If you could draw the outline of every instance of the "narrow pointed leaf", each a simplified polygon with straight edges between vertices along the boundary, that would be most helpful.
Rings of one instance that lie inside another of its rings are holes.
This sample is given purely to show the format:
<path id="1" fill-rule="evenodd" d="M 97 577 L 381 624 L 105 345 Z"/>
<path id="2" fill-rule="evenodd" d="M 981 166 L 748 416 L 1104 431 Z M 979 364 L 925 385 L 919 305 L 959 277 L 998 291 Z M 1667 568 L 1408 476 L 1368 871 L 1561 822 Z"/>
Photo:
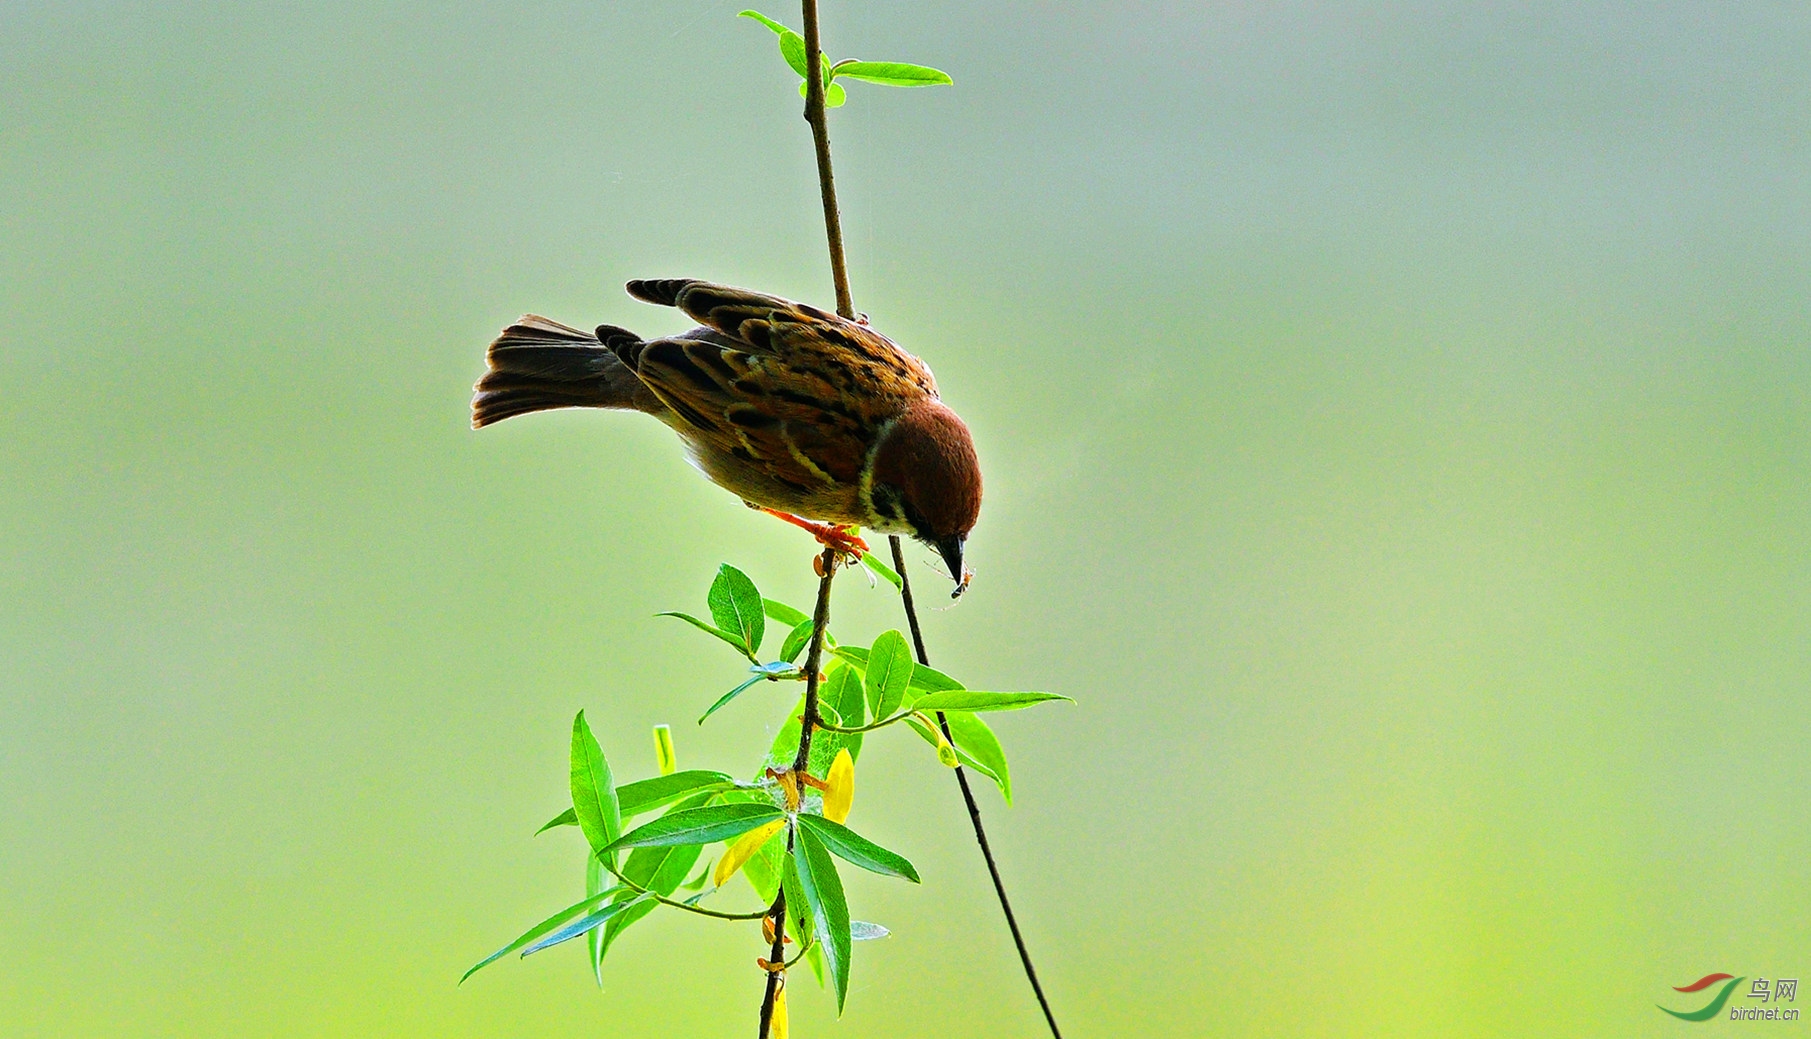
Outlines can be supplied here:
<path id="1" fill-rule="evenodd" d="M 576 818 L 580 827 L 595 852 L 605 849 L 621 835 L 619 805 L 610 769 L 581 711 L 575 717 L 571 743 L 570 786 Z"/>
<path id="2" fill-rule="evenodd" d="M 875 940 L 889 936 L 890 932 L 886 927 L 865 921 L 851 920 L 851 940 L 858 941 Z"/>
<path id="3" fill-rule="evenodd" d="M 813 828 L 801 828 L 795 834 L 793 858 L 798 878 L 798 886 L 810 913 L 813 934 L 824 951 L 827 971 L 832 979 L 840 1015 L 846 1000 L 850 971 L 851 947 L 850 920 L 842 884 L 831 855 Z"/>
<path id="4" fill-rule="evenodd" d="M 806 950 L 806 961 L 819 987 L 824 989 L 826 982 L 826 971 L 823 952 L 823 947 L 814 944 Z"/>
<path id="5" fill-rule="evenodd" d="M 862 560 L 863 564 L 872 572 L 889 582 L 896 589 L 903 589 L 903 582 L 899 574 L 890 568 L 872 553 L 864 553 Z"/>
<path id="6" fill-rule="evenodd" d="M 604 950 L 602 929 L 595 929 L 586 934 L 588 960 L 592 966 L 595 984 L 601 989 L 603 985 L 602 966 Z M 596 854 L 587 854 L 586 859 L 586 893 L 589 898 L 607 891 L 608 886 L 605 882 L 601 859 Z M 619 894 L 628 894 L 626 889 Z"/>
<path id="7" fill-rule="evenodd" d="M 799 882 L 798 869 L 790 850 L 782 846 L 781 855 L 783 882 L 786 898 L 789 933 L 797 942 L 814 933 L 811 913 Z M 821 947 L 813 941 L 806 952 L 807 960 L 820 987 L 824 987 L 826 979 Z"/>
<path id="8" fill-rule="evenodd" d="M 793 627 L 783 644 L 779 658 L 789 663 L 796 661 L 798 657 L 808 646 L 814 627 L 812 620 L 807 618 Z"/>
<path id="9" fill-rule="evenodd" d="M 654 616 L 674 617 L 685 621 L 725 642 L 752 660 L 755 656 L 746 646 L 738 635 L 720 629 L 686 613 L 675 611 L 665 611 Z"/>
<path id="10" fill-rule="evenodd" d="M 839 664 L 831 668 L 820 686 L 820 709 L 827 708 L 838 717 L 837 723 L 845 727 L 856 727 L 866 723 L 864 690 L 860 674 L 851 667 Z M 864 734 L 847 734 L 822 731 L 814 735 L 812 757 L 814 763 L 820 760 L 818 745 L 821 740 L 829 760 L 833 762 L 838 750 L 847 749 L 853 759 L 859 759 Z"/>
<path id="11" fill-rule="evenodd" d="M 773 804 L 744 803 L 717 805 L 673 812 L 645 824 L 620 837 L 606 850 L 688 844 L 707 844 L 732 838 L 785 814 Z"/>
<path id="12" fill-rule="evenodd" d="M 857 61 L 844 63 L 837 66 L 834 73 L 839 78 L 847 77 L 885 85 L 908 87 L 939 85 L 952 85 L 953 81 L 949 75 L 934 68 L 906 63 Z"/>
<path id="13" fill-rule="evenodd" d="M 765 676 L 757 675 L 744 681 L 722 696 L 710 706 L 698 720 L 698 724 L 702 725 L 711 715 L 734 700 L 743 692 L 762 680 Z"/>
<path id="14" fill-rule="evenodd" d="M 626 818 L 652 811 L 703 790 L 726 790 L 735 786 L 735 781 L 727 774 L 710 770 L 686 770 L 621 785 L 617 790 L 621 817 Z"/>
<path id="15" fill-rule="evenodd" d="M 755 10 L 749 9 L 738 12 L 738 17 L 750 18 L 763 24 L 777 34 L 782 34 L 791 31 L 783 24 Z"/>
<path id="16" fill-rule="evenodd" d="M 758 654 L 765 630 L 765 622 L 763 601 L 756 586 L 742 571 L 728 564 L 722 564 L 708 592 L 707 601 L 714 622 L 717 628 L 739 638 L 752 659 Z"/>
<path id="17" fill-rule="evenodd" d="M 960 682 L 927 665 L 915 664 L 909 688 L 925 693 L 958 690 L 965 688 Z"/>
<path id="18" fill-rule="evenodd" d="M 1000 742 L 987 723 L 970 712 L 948 711 L 942 716 L 949 729 L 950 736 L 964 764 L 973 767 L 995 781 L 1008 805 L 1012 802 L 1010 774 L 1007 760 Z"/>
<path id="19" fill-rule="evenodd" d="M 898 630 L 889 630 L 878 637 L 869 651 L 864 677 L 868 710 L 877 719 L 883 719 L 894 713 L 902 702 L 914 668 L 912 654 L 903 635 Z"/>
<path id="20" fill-rule="evenodd" d="M 790 713 L 773 739 L 765 766 L 783 770 L 791 767 L 795 759 L 801 731 L 801 719 L 804 703 L 802 693 Z"/>
<path id="21" fill-rule="evenodd" d="M 763 608 L 766 616 L 773 620 L 790 628 L 811 619 L 808 615 L 791 606 L 776 600 L 763 598 Z"/>
<path id="22" fill-rule="evenodd" d="M 969 690 L 952 690 L 927 694 L 913 704 L 914 709 L 924 711 L 992 711 L 1022 709 L 1039 703 L 1056 700 L 1074 701 L 1069 697 L 1041 692 L 989 692 Z"/>
<path id="23" fill-rule="evenodd" d="M 779 46 L 785 61 L 802 78 L 806 76 L 806 46 L 803 37 L 787 28 L 780 33 Z"/>
<path id="24" fill-rule="evenodd" d="M 636 849 L 637 853 L 644 852 L 666 852 L 667 856 L 658 868 L 654 879 L 646 886 L 670 897 L 679 885 L 670 878 L 678 870 L 678 881 L 684 881 L 683 872 L 695 864 L 702 850 L 700 846 L 692 845 L 655 849 Z M 630 926 L 649 915 L 658 905 L 657 900 L 647 899 L 631 907 L 608 921 L 598 933 L 602 936 L 596 954 L 601 969 L 601 960 L 620 935 Z"/>
<path id="25" fill-rule="evenodd" d="M 928 666 L 914 663 L 909 688 L 923 692 L 933 692 L 964 689 L 963 684 L 942 672 Z M 838 646 L 832 648 L 831 653 L 865 672 L 869 664 L 870 650 L 855 646 Z"/>
<path id="26" fill-rule="evenodd" d="M 785 819 L 773 820 L 747 832 L 730 844 L 723 855 L 718 859 L 711 876 L 712 886 L 721 887 L 772 838 L 785 827 Z"/>
<path id="27" fill-rule="evenodd" d="M 897 877 L 918 883 L 919 877 L 911 863 L 901 856 L 870 841 L 844 826 L 820 816 L 801 813 L 797 817 L 800 826 L 820 840 L 827 849 L 843 859 L 870 871 L 883 875 Z"/>
<path id="28" fill-rule="evenodd" d="M 536 836 L 553 828 L 570 825 L 577 826 L 577 817 L 574 809 L 568 808 L 545 824 L 535 832 Z"/>
<path id="29" fill-rule="evenodd" d="M 702 852 L 699 845 L 670 846 L 637 848 L 630 853 L 622 869 L 624 877 L 637 886 L 670 897 L 677 889 Z M 596 940 L 593 954 L 600 973 L 602 959 L 623 931 L 652 912 L 659 903 L 649 900 L 628 909 L 608 921 L 604 927 L 592 934 Z M 705 806 L 715 795 L 710 789 L 694 793 L 674 807 L 674 812 Z"/>
<path id="30" fill-rule="evenodd" d="M 633 906 L 653 903 L 652 896 L 642 895 L 630 900 L 607 905 L 558 929 L 523 949 L 523 957 L 583 935 L 601 926 L 614 917 Z"/>
<path id="31" fill-rule="evenodd" d="M 460 979 L 461 983 L 480 969 L 508 954 L 524 947 L 553 931 L 577 917 L 589 912 L 605 901 L 613 892 L 604 892 L 583 899 L 561 910 L 532 927 L 509 944 L 483 959 L 468 970 Z"/>

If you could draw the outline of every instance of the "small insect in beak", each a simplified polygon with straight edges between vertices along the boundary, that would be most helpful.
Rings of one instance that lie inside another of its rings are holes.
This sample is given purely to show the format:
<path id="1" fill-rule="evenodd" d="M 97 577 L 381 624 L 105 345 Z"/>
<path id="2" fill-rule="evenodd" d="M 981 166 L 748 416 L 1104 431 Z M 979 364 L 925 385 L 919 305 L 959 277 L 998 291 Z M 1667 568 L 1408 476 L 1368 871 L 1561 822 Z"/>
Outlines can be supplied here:
<path id="1" fill-rule="evenodd" d="M 958 599 L 967 591 L 974 576 L 974 571 L 971 569 L 965 569 L 961 578 L 956 588 L 951 594 L 952 601 Z"/>

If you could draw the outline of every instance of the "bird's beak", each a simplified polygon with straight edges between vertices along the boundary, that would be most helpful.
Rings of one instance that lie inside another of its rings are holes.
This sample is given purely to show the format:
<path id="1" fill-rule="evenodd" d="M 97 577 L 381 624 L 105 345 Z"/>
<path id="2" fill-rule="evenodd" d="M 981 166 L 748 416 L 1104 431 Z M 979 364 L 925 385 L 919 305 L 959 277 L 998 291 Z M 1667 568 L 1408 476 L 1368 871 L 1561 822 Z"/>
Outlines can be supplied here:
<path id="1" fill-rule="evenodd" d="M 965 535 L 953 535 L 935 541 L 934 545 L 949 568 L 951 578 L 959 583 L 963 580 L 963 560 Z"/>

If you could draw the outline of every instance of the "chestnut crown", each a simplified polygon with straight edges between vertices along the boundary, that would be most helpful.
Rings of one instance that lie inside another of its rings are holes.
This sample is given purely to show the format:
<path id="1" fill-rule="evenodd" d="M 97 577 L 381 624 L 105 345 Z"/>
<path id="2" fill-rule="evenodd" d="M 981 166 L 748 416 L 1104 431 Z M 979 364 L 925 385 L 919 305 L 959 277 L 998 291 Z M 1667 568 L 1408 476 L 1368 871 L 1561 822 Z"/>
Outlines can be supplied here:
<path id="1" fill-rule="evenodd" d="M 876 515 L 906 524 L 916 538 L 935 548 L 951 568 L 951 576 L 959 581 L 963 574 L 962 557 L 965 538 L 977 521 L 982 495 L 982 482 L 978 460 L 968 428 L 954 412 L 939 401 L 926 398 L 915 403 L 896 419 L 875 450 L 870 488 L 870 500 Z"/>

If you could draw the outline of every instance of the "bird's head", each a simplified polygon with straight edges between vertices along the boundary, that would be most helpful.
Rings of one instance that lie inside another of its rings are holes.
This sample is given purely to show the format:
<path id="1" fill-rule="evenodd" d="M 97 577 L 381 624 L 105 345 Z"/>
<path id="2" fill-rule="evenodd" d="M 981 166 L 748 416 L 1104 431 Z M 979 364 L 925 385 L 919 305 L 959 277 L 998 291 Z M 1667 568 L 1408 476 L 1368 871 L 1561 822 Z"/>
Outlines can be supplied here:
<path id="1" fill-rule="evenodd" d="M 882 530 L 902 528 L 937 551 L 949 567 L 953 580 L 964 581 L 963 553 L 966 537 L 977 521 L 982 495 L 982 482 L 978 460 L 968 428 L 954 412 L 939 401 L 927 398 L 919 401 L 893 421 L 875 447 L 868 488 L 870 504 L 876 517 L 887 522 L 871 524 Z"/>

